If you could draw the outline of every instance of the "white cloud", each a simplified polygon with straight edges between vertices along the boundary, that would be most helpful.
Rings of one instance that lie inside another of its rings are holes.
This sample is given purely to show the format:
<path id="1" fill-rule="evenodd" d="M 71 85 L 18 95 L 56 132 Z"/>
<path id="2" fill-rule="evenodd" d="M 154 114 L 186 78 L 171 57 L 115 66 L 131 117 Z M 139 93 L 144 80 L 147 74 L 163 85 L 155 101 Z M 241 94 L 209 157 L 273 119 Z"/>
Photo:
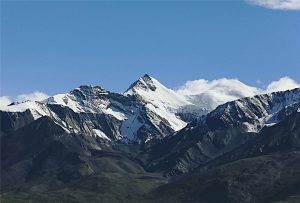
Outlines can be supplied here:
<path id="1" fill-rule="evenodd" d="M 225 103 L 225 102 L 235 100 L 244 97 L 252 96 L 260 93 L 259 89 L 254 87 L 248 86 L 236 79 L 231 79 L 224 78 L 210 81 L 202 79 L 198 80 L 191 81 L 187 81 L 186 84 L 180 87 L 175 91 L 180 94 L 185 96 L 191 102 L 198 106 L 206 109 L 211 110 L 215 108 L 219 105 Z"/>
<path id="2" fill-rule="evenodd" d="M 183 95 L 197 95 L 211 91 L 217 91 L 221 93 L 229 92 L 237 96 L 241 96 L 250 95 L 258 93 L 258 89 L 257 88 L 248 86 L 236 79 L 232 79 L 223 78 L 219 79 L 210 81 L 202 79 L 192 81 L 188 81 L 182 86 L 177 89 L 176 92 Z"/>
<path id="3" fill-rule="evenodd" d="M 39 91 L 37 91 L 27 94 L 22 94 L 17 96 L 16 101 L 19 102 L 28 101 L 26 100 L 35 101 L 41 101 L 49 97 L 48 95 L 44 93 Z"/>
<path id="4" fill-rule="evenodd" d="M 198 79 L 200 80 L 187 81 L 185 85 L 182 86 L 177 89 L 177 92 L 184 95 L 192 95 L 199 94 L 206 91 L 206 90 L 210 88 L 212 82 L 204 79 Z"/>
<path id="5" fill-rule="evenodd" d="M 37 91 L 27 94 L 21 94 L 16 97 L 16 99 L 11 99 L 11 97 L 9 96 L 0 96 L 0 107 L 3 107 L 8 105 L 15 101 L 16 102 L 22 102 L 30 100 L 31 101 L 41 101 L 49 97 L 48 95 L 44 93 L 39 91 Z"/>
<path id="6" fill-rule="evenodd" d="M 269 9 L 280 10 L 300 10 L 300 0 L 247 0 L 248 3 L 254 5 L 261 6 Z"/>
<path id="7" fill-rule="evenodd" d="M 210 81 L 202 79 L 192 81 L 188 81 L 181 87 L 177 88 L 176 92 L 187 97 L 191 102 L 199 106 L 210 109 L 213 109 L 217 106 L 228 101 L 235 100 L 244 97 L 255 96 L 253 95 L 268 93 L 278 91 L 282 91 L 295 88 L 300 87 L 300 84 L 288 77 L 284 77 L 276 81 L 271 82 L 265 89 L 261 89 L 256 87 L 249 86 L 243 83 L 236 79 L 230 79 L 224 78 Z"/>
<path id="8" fill-rule="evenodd" d="M 280 78 L 278 81 L 274 81 L 270 83 L 267 87 L 265 91 L 266 93 L 278 91 L 283 91 L 300 87 L 300 83 L 298 83 L 292 79 L 288 77 L 282 77 L 284 78 Z"/>
<path id="9" fill-rule="evenodd" d="M 34 91 L 34 92 L 27 94 L 21 94 L 16 97 L 16 99 L 11 99 L 11 97 L 9 96 L 0 96 L 0 107 L 6 106 L 10 104 L 15 101 L 15 102 L 19 102 L 30 101 L 41 101 L 49 97 L 48 95 L 42 92 L 38 91 Z"/>
<path id="10" fill-rule="evenodd" d="M 12 102 L 9 96 L 0 96 L 0 107 L 6 106 L 12 103 Z"/>

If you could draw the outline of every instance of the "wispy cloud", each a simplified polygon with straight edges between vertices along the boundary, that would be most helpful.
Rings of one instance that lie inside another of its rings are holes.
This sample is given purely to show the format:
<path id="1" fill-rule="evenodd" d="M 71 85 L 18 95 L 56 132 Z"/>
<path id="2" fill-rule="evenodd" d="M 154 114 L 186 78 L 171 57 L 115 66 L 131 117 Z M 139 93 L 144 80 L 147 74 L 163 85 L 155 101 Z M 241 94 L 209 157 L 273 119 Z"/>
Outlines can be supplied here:
<path id="1" fill-rule="evenodd" d="M 278 91 L 282 91 L 296 88 L 300 87 L 300 83 L 298 83 L 292 79 L 288 77 L 283 77 L 276 81 L 271 82 L 267 87 L 263 89 L 256 87 L 249 86 L 243 83 L 236 79 L 230 79 L 224 78 L 210 81 L 202 79 L 192 81 L 188 81 L 181 87 L 177 88 L 176 92 L 189 98 L 193 102 L 199 104 L 206 104 L 204 106 L 212 109 L 221 104 L 230 101 L 245 97 L 253 96 L 259 94 L 269 93 Z"/>
<path id="2" fill-rule="evenodd" d="M 6 106 L 12 103 L 12 102 L 9 96 L 1 96 L 0 99 L 0 107 L 5 106 Z"/>
<path id="3" fill-rule="evenodd" d="M 26 100 L 33 101 L 40 101 L 45 99 L 49 97 L 48 95 L 44 93 L 39 91 L 37 91 L 27 94 L 22 94 L 17 96 L 16 101 L 19 102 L 28 101 Z"/>
<path id="4" fill-rule="evenodd" d="M 218 94 L 233 94 L 237 96 L 243 97 L 244 96 L 251 96 L 255 94 L 259 93 L 258 89 L 254 87 L 248 86 L 236 79 L 232 79 L 223 78 L 210 81 L 203 79 L 188 81 L 182 86 L 177 89 L 177 93 L 184 95 L 198 95 L 204 93 L 210 92 L 211 91 L 216 91 L 220 93 Z"/>
<path id="5" fill-rule="evenodd" d="M 254 5 L 261 6 L 269 9 L 280 10 L 300 10 L 300 0 L 246 0 L 249 4 Z"/>
<path id="6" fill-rule="evenodd" d="M 203 79 L 188 81 L 186 83 L 175 90 L 178 93 L 182 95 L 197 95 L 208 92 L 213 90 L 222 93 L 230 92 L 232 94 L 239 96 L 252 96 L 256 94 L 261 94 L 274 92 L 279 91 L 283 91 L 300 87 L 300 83 L 299 83 L 287 76 L 279 79 L 280 80 L 273 81 L 269 84 L 267 86 L 265 89 L 249 86 L 243 83 L 236 79 L 231 79 L 223 78 L 211 81 Z M 259 84 L 262 82 L 260 80 L 259 82 L 255 82 Z"/>
<path id="7" fill-rule="evenodd" d="M 260 93 L 259 89 L 255 87 L 248 86 L 236 79 L 221 78 L 221 79 L 214 80 L 210 81 L 202 79 L 198 80 L 191 81 L 187 81 L 183 86 L 179 87 L 176 92 L 184 96 L 193 103 L 201 107 L 211 110 L 217 107 L 217 106 L 226 102 L 235 100 L 243 97 L 247 97 L 255 95 Z"/>
<path id="8" fill-rule="evenodd" d="M 6 106 L 10 104 L 15 101 L 16 102 L 33 101 L 41 101 L 49 97 L 48 95 L 44 93 L 39 91 L 36 91 L 31 93 L 25 94 L 21 94 L 16 97 L 16 99 L 13 99 L 9 96 L 0 96 L 0 107 Z"/>

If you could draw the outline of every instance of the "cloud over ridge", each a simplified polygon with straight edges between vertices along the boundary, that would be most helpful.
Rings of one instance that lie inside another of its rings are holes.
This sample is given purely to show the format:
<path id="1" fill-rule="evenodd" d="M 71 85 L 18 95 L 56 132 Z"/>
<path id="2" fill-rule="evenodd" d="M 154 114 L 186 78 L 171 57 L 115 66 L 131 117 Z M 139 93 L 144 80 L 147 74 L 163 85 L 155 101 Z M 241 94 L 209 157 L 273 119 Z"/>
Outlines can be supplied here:
<path id="1" fill-rule="evenodd" d="M 232 89 L 236 89 L 237 95 L 242 94 L 248 94 L 251 96 L 257 94 L 261 94 L 274 92 L 279 91 L 283 91 L 300 87 L 300 83 L 298 83 L 294 80 L 287 76 L 285 76 L 276 81 L 272 81 L 265 89 L 249 86 L 241 82 L 237 79 L 233 79 L 223 78 L 210 81 L 203 79 L 188 81 L 183 85 L 177 88 L 176 92 L 183 95 L 195 95 L 199 94 L 204 93 L 213 89 L 225 91 L 230 90 L 232 94 Z"/>
<path id="2" fill-rule="evenodd" d="M 186 96 L 192 103 L 203 105 L 203 106 L 212 110 L 219 105 L 229 101 L 232 101 L 244 97 L 250 97 L 258 94 L 262 94 L 274 92 L 279 91 L 283 91 L 300 87 L 300 83 L 298 83 L 292 79 L 288 77 L 283 77 L 278 80 L 271 82 L 265 89 L 249 86 L 243 83 L 236 79 L 232 79 L 224 78 L 219 79 L 210 81 L 202 79 L 190 81 L 188 81 L 183 85 L 175 90 L 179 94 Z"/>
<path id="3" fill-rule="evenodd" d="M 12 103 L 12 102 L 9 96 L 0 96 L 0 107 L 5 106 L 6 106 Z"/>
<path id="4" fill-rule="evenodd" d="M 34 91 L 34 92 L 27 94 L 21 94 L 17 96 L 16 101 L 19 102 L 28 101 L 26 100 L 35 101 L 41 101 L 49 97 L 48 95 L 42 92 L 38 91 Z"/>
<path id="5" fill-rule="evenodd" d="M 49 97 L 48 95 L 42 92 L 38 91 L 34 91 L 34 92 L 26 94 L 22 94 L 18 95 L 15 99 L 13 99 L 9 96 L 0 96 L 0 107 L 9 105 L 10 104 L 13 102 L 17 102 L 34 101 L 41 101 Z"/>

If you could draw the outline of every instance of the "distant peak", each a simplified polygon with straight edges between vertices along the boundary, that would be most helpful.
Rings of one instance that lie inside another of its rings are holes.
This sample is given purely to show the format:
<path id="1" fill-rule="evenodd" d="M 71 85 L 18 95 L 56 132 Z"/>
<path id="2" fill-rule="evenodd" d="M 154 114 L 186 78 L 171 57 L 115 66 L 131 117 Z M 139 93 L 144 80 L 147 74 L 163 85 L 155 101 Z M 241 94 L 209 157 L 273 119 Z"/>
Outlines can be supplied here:
<path id="1" fill-rule="evenodd" d="M 91 89 L 102 91 L 107 91 L 105 89 L 100 86 L 86 85 L 82 85 L 77 88 L 76 89 L 85 91 L 88 90 L 93 90 Z"/>
<path id="2" fill-rule="evenodd" d="M 99 95 L 106 94 L 109 92 L 103 88 L 99 86 L 87 85 L 82 85 L 77 88 L 76 88 L 70 92 L 71 94 L 76 95 L 83 97 L 83 95 L 88 96 L 95 96 Z"/>

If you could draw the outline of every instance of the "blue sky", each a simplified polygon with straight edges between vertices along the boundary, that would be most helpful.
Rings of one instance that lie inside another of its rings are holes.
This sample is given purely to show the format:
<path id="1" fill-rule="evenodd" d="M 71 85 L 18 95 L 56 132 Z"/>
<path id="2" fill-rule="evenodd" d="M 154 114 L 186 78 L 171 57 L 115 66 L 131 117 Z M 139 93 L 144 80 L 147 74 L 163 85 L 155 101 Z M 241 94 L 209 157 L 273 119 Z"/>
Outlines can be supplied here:
<path id="1" fill-rule="evenodd" d="M 168 87 L 174 88 L 184 84 L 187 80 L 206 79 L 211 80 L 224 77 L 231 78 L 236 78 L 249 85 L 256 86 L 263 86 L 284 76 L 288 76 L 299 82 L 300 74 L 300 11 L 294 10 L 277 10 L 251 5 L 244 1 L 197 1 L 183 2 L 161 1 L 151 2 L 121 1 L 117 2 L 97 1 L 83 2 L 77 1 L 53 2 L 10 2 L 1 2 L 1 95 L 8 95 L 12 97 L 37 90 L 44 92 L 50 95 L 68 91 L 82 84 L 89 84 L 100 85 L 109 90 L 121 92 L 126 89 L 132 82 L 145 73 L 152 75 Z M 256 84 L 256 80 L 260 80 L 261 84 Z"/>

